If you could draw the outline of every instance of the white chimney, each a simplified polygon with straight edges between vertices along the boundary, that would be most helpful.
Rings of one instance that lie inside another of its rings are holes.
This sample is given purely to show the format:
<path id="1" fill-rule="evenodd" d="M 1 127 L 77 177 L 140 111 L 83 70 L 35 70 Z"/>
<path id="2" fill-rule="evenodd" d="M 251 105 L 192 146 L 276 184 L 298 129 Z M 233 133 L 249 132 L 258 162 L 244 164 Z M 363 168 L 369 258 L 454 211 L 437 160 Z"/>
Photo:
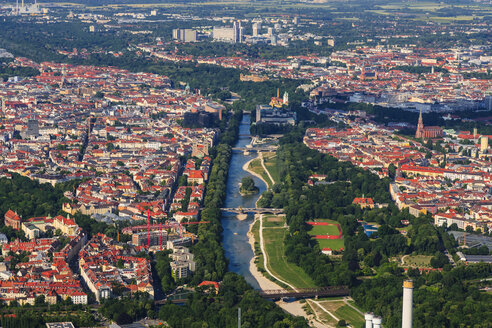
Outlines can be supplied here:
<path id="1" fill-rule="evenodd" d="M 365 320 L 365 328 L 373 328 L 373 320 L 374 316 L 373 313 L 368 312 L 367 314 L 366 312 L 364 316 Z"/>
<path id="2" fill-rule="evenodd" d="M 413 291 L 413 281 L 411 280 L 407 280 L 403 282 L 403 295 L 402 318 L 402 328 L 412 328 L 412 313 Z"/>
<path id="3" fill-rule="evenodd" d="M 374 316 L 373 319 L 372 324 L 373 322 L 373 328 L 381 328 L 382 320 L 382 318 L 378 316 Z"/>

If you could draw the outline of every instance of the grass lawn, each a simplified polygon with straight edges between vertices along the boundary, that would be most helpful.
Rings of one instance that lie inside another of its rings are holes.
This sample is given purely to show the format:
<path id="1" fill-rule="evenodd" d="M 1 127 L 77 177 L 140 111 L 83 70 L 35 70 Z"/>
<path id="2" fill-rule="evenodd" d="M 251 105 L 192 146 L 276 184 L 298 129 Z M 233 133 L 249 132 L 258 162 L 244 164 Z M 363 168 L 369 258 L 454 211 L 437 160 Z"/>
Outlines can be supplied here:
<path id="1" fill-rule="evenodd" d="M 259 227 L 260 223 L 261 222 L 257 221 L 253 224 L 252 231 L 255 240 L 254 245 L 255 262 L 257 265 L 259 270 L 260 269 L 264 269 L 263 262 L 263 254 L 262 254 L 259 242 L 260 238 L 259 237 Z"/>
<path id="2" fill-rule="evenodd" d="M 285 217 L 283 216 L 268 215 L 264 215 L 263 227 L 265 228 L 272 227 L 283 227 L 285 224 Z"/>
<path id="3" fill-rule="evenodd" d="M 331 316 L 321 309 L 321 307 L 314 303 L 310 302 L 309 303 L 309 304 L 311 308 L 317 315 L 317 316 L 323 323 L 332 327 L 334 327 L 336 326 L 338 322 Z"/>
<path id="4" fill-rule="evenodd" d="M 312 222 L 321 222 L 333 224 L 340 224 L 337 221 L 328 219 L 314 219 L 316 220 L 312 220 Z"/>
<path id="5" fill-rule="evenodd" d="M 308 233 L 313 236 L 316 235 L 338 235 L 339 233 L 338 228 L 332 224 L 328 226 L 312 226 L 312 229 Z M 333 250 L 339 250 L 340 248 L 344 248 L 344 239 L 317 239 L 321 249 L 326 248 L 330 248 Z M 333 220 L 325 219 L 318 219 L 314 222 L 324 222 L 334 224 L 338 224 L 338 222 Z"/>
<path id="6" fill-rule="evenodd" d="M 272 186 L 272 182 L 265 171 L 264 170 L 261 164 L 261 162 L 259 158 L 257 158 L 250 162 L 249 167 L 249 169 L 257 174 L 259 174 L 267 184 L 269 188 L 270 187 Z"/>
<path id="7" fill-rule="evenodd" d="M 319 302 L 320 305 L 341 320 L 345 320 L 354 327 L 360 327 L 364 324 L 365 320 L 364 320 L 363 316 L 354 309 L 347 305 L 342 301 L 327 301 Z"/>
<path id="8" fill-rule="evenodd" d="M 335 311 L 334 315 L 339 318 L 345 320 L 349 323 L 354 327 L 361 327 L 365 322 L 364 317 L 354 309 L 347 305 L 344 305 Z"/>
<path id="9" fill-rule="evenodd" d="M 317 226 L 312 226 L 312 229 L 308 232 L 312 235 L 333 235 L 337 236 L 339 235 L 339 231 L 337 226 L 333 225 L 320 226 L 316 225 Z"/>
<path id="10" fill-rule="evenodd" d="M 279 183 L 280 181 L 280 163 L 278 163 L 278 159 L 275 155 L 273 156 L 264 156 L 264 162 L 265 166 L 274 180 L 274 183 Z"/>
<path id="11" fill-rule="evenodd" d="M 344 248 L 344 240 L 342 239 L 332 239 L 334 240 L 326 239 L 317 239 L 321 249 L 326 248 L 330 248 L 333 250 L 339 250 L 340 248 Z"/>
<path id="12" fill-rule="evenodd" d="M 263 231 L 265 250 L 268 256 L 268 262 L 267 264 L 272 273 L 290 284 L 298 288 L 306 288 L 315 287 L 315 285 L 311 278 L 299 267 L 296 265 L 287 261 L 285 254 L 284 241 L 285 234 L 287 233 L 287 228 L 264 228 Z"/>
<path id="13" fill-rule="evenodd" d="M 430 262 L 432 256 L 420 255 L 417 255 L 413 256 L 407 256 L 404 258 L 404 262 L 405 266 L 416 267 L 431 267 Z"/>

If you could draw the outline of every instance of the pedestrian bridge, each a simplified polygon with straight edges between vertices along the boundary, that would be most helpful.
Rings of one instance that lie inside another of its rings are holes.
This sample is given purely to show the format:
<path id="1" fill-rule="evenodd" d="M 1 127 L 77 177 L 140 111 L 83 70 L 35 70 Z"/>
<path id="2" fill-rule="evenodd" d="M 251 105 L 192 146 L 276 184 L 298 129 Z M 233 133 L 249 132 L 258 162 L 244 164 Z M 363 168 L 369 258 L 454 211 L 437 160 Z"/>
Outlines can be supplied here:
<path id="1" fill-rule="evenodd" d="M 264 298 L 271 299 L 280 299 L 285 297 L 302 298 L 321 297 L 348 296 L 350 292 L 349 288 L 346 286 L 328 286 L 330 287 L 307 288 L 292 290 L 278 289 L 280 290 L 265 290 L 259 291 L 259 295 Z"/>
<path id="2" fill-rule="evenodd" d="M 266 208 L 245 208 L 240 207 L 236 208 L 221 208 L 222 211 L 235 213 L 240 214 L 252 213 L 261 214 L 280 214 L 284 213 L 284 209 Z"/>
<path id="3" fill-rule="evenodd" d="M 275 146 L 265 146 L 261 147 L 234 147 L 231 149 L 235 151 L 252 152 L 270 152 L 277 151 L 275 150 L 279 147 Z"/>

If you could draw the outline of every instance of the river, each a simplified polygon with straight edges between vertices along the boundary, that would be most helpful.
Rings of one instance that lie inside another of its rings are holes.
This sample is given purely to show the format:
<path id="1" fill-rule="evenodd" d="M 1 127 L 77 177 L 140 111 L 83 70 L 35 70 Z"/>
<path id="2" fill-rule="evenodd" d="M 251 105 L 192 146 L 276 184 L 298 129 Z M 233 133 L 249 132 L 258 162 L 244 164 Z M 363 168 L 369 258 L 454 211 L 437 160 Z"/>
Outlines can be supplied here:
<path id="1" fill-rule="evenodd" d="M 253 288 L 259 289 L 258 283 L 249 270 L 250 261 L 255 256 L 249 243 L 247 234 L 254 219 L 253 215 L 248 215 L 247 219 L 241 221 L 237 219 L 236 214 L 223 212 L 222 216 L 223 238 L 223 246 L 225 250 L 225 254 L 229 261 L 228 270 L 242 275 Z M 251 175 L 242 169 L 244 164 L 256 156 L 256 152 L 251 155 L 245 155 L 240 151 L 234 151 L 230 163 L 226 189 L 226 197 L 224 207 L 231 208 L 241 207 L 246 208 L 253 208 L 260 194 L 267 189 L 263 181 Z M 250 130 L 250 116 L 245 114 L 240 125 L 239 130 L 240 137 L 234 147 L 244 147 L 249 144 L 251 140 Z M 239 193 L 239 183 L 244 176 L 251 176 L 259 190 L 259 194 L 242 196 Z"/>

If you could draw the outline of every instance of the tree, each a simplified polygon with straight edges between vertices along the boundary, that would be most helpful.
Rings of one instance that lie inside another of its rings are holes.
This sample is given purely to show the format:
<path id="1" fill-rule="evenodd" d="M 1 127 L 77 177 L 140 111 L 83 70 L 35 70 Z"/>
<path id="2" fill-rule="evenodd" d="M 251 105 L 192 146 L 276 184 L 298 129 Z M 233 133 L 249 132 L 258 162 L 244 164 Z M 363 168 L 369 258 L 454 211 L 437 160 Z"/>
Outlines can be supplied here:
<path id="1" fill-rule="evenodd" d="M 343 320 L 339 320 L 337 324 L 337 327 L 345 327 L 347 326 L 346 321 L 342 319 Z"/>
<path id="2" fill-rule="evenodd" d="M 442 268 L 444 265 L 449 264 L 449 260 L 447 256 L 442 253 L 438 252 L 433 258 L 432 256 L 430 263 L 433 268 Z"/>
<path id="3" fill-rule="evenodd" d="M 106 146 L 107 151 L 111 151 L 115 149 L 115 147 L 113 143 L 107 143 Z"/>
<path id="4" fill-rule="evenodd" d="M 124 268 L 124 261 L 122 259 L 118 259 L 117 264 L 116 262 L 116 267 L 121 269 Z"/>
<path id="5" fill-rule="evenodd" d="M 241 185 L 240 189 L 241 193 L 246 194 L 257 193 L 259 190 L 259 188 L 255 186 L 254 181 L 251 177 L 244 177 L 241 181 Z"/>
<path id="6" fill-rule="evenodd" d="M 388 167 L 388 173 L 390 178 L 394 179 L 396 175 L 396 167 L 392 162 Z"/>
<path id="7" fill-rule="evenodd" d="M 45 305 L 45 295 L 40 295 L 35 298 L 35 306 L 41 306 Z"/>

